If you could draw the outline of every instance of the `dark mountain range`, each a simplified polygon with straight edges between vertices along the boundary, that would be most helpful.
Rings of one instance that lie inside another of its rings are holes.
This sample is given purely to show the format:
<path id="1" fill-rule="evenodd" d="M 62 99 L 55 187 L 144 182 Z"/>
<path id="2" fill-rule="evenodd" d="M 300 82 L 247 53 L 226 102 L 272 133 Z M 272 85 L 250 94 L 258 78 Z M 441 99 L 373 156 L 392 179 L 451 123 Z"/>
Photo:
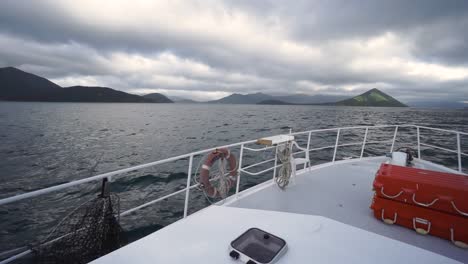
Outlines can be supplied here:
<path id="1" fill-rule="evenodd" d="M 220 99 L 212 101 L 208 101 L 207 103 L 226 104 L 256 104 L 262 101 L 275 99 L 274 98 L 273 96 L 261 93 L 247 94 L 245 95 L 235 93 Z"/>
<path id="2" fill-rule="evenodd" d="M 159 103 L 174 103 L 173 101 L 164 95 L 160 93 L 152 93 L 150 94 L 145 95 L 142 97 L 149 99 L 154 101 L 152 102 Z"/>
<path id="3" fill-rule="evenodd" d="M 320 104 L 326 102 L 335 102 L 349 98 L 348 96 L 336 95 L 325 95 L 319 94 L 315 95 L 299 94 L 292 94 L 294 95 L 275 96 L 274 98 L 277 100 L 295 104 Z"/>
<path id="4" fill-rule="evenodd" d="M 172 100 L 174 103 L 187 104 L 192 104 L 199 103 L 201 102 L 189 99 L 183 97 L 175 96 L 169 96 L 168 98 Z"/>
<path id="5" fill-rule="evenodd" d="M 364 93 L 349 99 L 344 100 L 332 103 L 328 103 L 329 105 L 346 106 L 363 106 L 386 107 L 408 107 L 404 104 L 375 88 Z"/>
<path id="6" fill-rule="evenodd" d="M 20 70 L 12 67 L 8 67 L 4 68 L 0 68 L 0 100 L 9 100 L 16 101 L 14 100 L 29 101 L 40 101 L 45 100 L 51 96 L 60 92 L 62 88 L 56 84 L 44 78 Z"/>
<path id="7" fill-rule="evenodd" d="M 271 99 L 269 100 L 265 100 L 258 103 L 256 104 L 263 105 L 291 105 L 291 103 L 286 102 L 279 100 Z"/>
<path id="8" fill-rule="evenodd" d="M 120 91 L 114 90 L 110 88 L 104 87 L 75 86 L 66 88 L 62 88 L 57 94 L 52 95 L 48 101 L 67 102 L 154 102 L 150 99 L 147 99 L 143 97 L 136 95 L 130 94 Z"/>
<path id="9" fill-rule="evenodd" d="M 217 100 L 206 102 L 209 103 L 240 104 L 258 104 L 266 101 L 273 105 L 276 101 L 276 104 L 317 104 L 329 102 L 333 102 L 341 100 L 347 98 L 346 96 L 322 95 L 313 95 L 299 94 L 278 96 L 274 96 L 262 93 L 247 94 L 243 95 L 234 93 L 226 97 Z"/>
<path id="10" fill-rule="evenodd" d="M 374 88 L 360 95 L 350 98 L 344 95 L 324 95 L 320 94 L 316 95 L 299 94 L 275 96 L 262 93 L 248 94 L 232 94 L 221 99 L 200 103 L 248 104 L 258 104 L 281 105 L 289 104 L 294 105 L 314 105 L 361 106 L 404 107 L 408 106 L 415 107 L 426 107 L 431 108 L 435 107 L 440 108 L 464 108 L 467 104 L 463 103 L 464 99 L 458 102 L 454 101 L 414 101 L 407 104 L 402 103 L 394 98 L 376 88 Z"/>
<path id="11" fill-rule="evenodd" d="M 187 99 L 183 99 L 181 100 L 175 101 L 175 103 L 180 104 L 196 104 L 200 103 L 200 102 L 193 100 Z"/>
<path id="12" fill-rule="evenodd" d="M 97 87 L 75 86 L 64 88 L 42 77 L 29 73 L 23 71 L 13 67 L 0 68 L 0 100 L 11 101 L 38 101 L 61 102 L 143 102 L 170 103 L 173 101 L 177 103 L 200 103 L 200 102 L 184 98 L 176 98 L 172 100 L 161 94 L 157 93 L 144 96 L 140 96 L 104 87 Z M 202 103 L 234 104 L 311 104 L 332 105 L 355 106 L 381 106 L 404 107 L 406 105 L 377 89 L 373 89 L 357 96 L 346 100 L 346 96 L 324 95 L 316 95 L 296 94 L 290 95 L 274 96 L 262 93 L 246 94 L 233 94 L 217 100 Z M 460 102 L 444 101 L 417 101 L 408 103 L 410 106 L 417 107 L 463 108 L 467 106 L 462 101 L 467 99 L 462 98 Z"/>
<path id="13" fill-rule="evenodd" d="M 153 99 L 145 98 L 141 96 L 131 94 L 109 88 L 103 87 L 71 86 L 73 87 L 64 88 L 42 77 L 29 73 L 20 70 L 12 67 L 0 68 L 0 100 L 13 101 L 33 101 L 56 102 L 151 102 L 155 102 Z"/>
<path id="14" fill-rule="evenodd" d="M 296 95 L 280 97 L 275 97 L 275 99 L 270 99 L 262 101 L 256 104 L 279 105 L 284 105 L 288 104 L 295 105 L 319 105 L 342 106 L 362 106 L 401 107 L 405 107 L 407 106 L 392 97 L 375 88 L 360 95 L 347 99 L 335 102 L 330 102 L 326 103 L 320 102 L 319 98 L 323 99 L 332 97 L 333 98 L 338 98 L 335 96 L 330 96 L 330 97 L 322 95 L 318 96 L 309 96 L 311 98 L 316 98 L 317 100 L 311 103 L 306 103 L 303 101 L 296 100 L 300 103 L 292 103 L 289 101 L 283 100 L 279 100 L 276 98 L 281 98 L 286 99 L 289 97 L 297 96 Z M 299 99 L 307 96 L 301 95 L 297 95 Z"/>

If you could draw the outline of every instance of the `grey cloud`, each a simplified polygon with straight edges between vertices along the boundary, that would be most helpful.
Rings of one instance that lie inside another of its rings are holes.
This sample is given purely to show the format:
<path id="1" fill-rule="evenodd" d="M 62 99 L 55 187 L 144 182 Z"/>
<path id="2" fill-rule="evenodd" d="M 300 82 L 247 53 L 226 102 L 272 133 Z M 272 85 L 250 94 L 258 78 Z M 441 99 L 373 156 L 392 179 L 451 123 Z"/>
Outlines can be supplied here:
<path id="1" fill-rule="evenodd" d="M 276 16 L 293 25 L 294 32 L 298 38 L 326 40 L 337 38 L 351 38 L 365 35 L 369 36 L 376 35 L 389 31 L 401 31 L 447 20 L 455 21 L 461 18 L 465 18 L 468 13 L 468 2 L 461 0 L 440 1 L 436 0 L 420 0 L 408 1 L 404 0 L 384 1 L 367 0 L 351 1 L 332 0 L 328 1 L 314 1 L 306 0 L 294 1 L 294 5 L 286 1 L 269 0 L 251 1 L 236 1 L 230 1 L 233 7 L 240 4 L 244 8 L 260 16 Z"/>
<path id="2" fill-rule="evenodd" d="M 437 63 L 448 67 L 466 65 L 468 60 L 468 35 L 463 30 L 468 24 L 468 1 L 295 1 L 293 5 L 287 1 L 227 1 L 223 4 L 228 15 L 239 12 L 259 23 L 265 30 L 278 28 L 285 40 L 320 49 L 327 56 L 316 60 L 295 59 L 274 50 L 264 50 L 249 46 L 249 40 L 232 43 L 221 31 L 211 35 L 172 31 L 152 25 L 134 31 L 132 27 L 93 24 L 93 20 L 79 19 L 72 13 L 49 1 L 7 1 L 0 2 L 0 66 L 18 66 L 49 78 L 60 80 L 90 76 L 102 84 L 129 91 L 142 88 L 151 89 L 239 92 L 261 91 L 274 93 L 295 92 L 317 92 L 297 85 L 298 81 L 305 80 L 328 87 L 318 92 L 336 94 L 363 91 L 375 83 L 386 83 L 388 92 L 409 100 L 423 93 L 429 98 L 444 96 L 451 99 L 467 99 L 468 78 L 457 81 L 434 81 L 429 78 L 408 76 L 395 69 L 378 71 L 362 68 L 350 70 L 349 62 L 371 56 L 352 49 L 347 50 L 338 43 L 364 40 L 392 32 L 402 40 L 409 43 L 408 56 L 424 63 Z M 189 70 L 180 70 L 169 73 L 123 70 L 112 64 L 115 52 L 151 58 L 162 53 L 174 54 L 178 58 L 202 63 L 217 73 L 212 76 L 204 76 Z M 353 91 L 347 92 L 342 87 L 356 85 Z M 228 76 L 248 76 L 240 80 Z M 448 91 L 453 95 L 443 95 Z M 107 10 L 102 10 L 104 16 Z"/>
<path id="3" fill-rule="evenodd" d="M 286 1 L 264 0 L 266 1 L 241 1 L 243 7 L 259 16 L 275 16 L 291 26 L 293 38 L 315 42 L 326 42 L 338 39 L 349 39 L 382 34 L 386 32 L 398 32 L 408 38 L 414 39 L 415 43 L 412 52 L 422 59 L 434 60 L 449 63 L 468 64 L 468 34 L 466 30 L 468 23 L 468 1 L 460 0 L 441 1 L 437 0 L 424 0 L 408 1 L 404 0 L 384 1 L 367 0 L 357 1 L 342 1 L 338 0 L 324 1 L 296 1 L 292 5 Z M 234 5 L 239 4 L 239 1 L 229 1 Z"/>
<path id="4" fill-rule="evenodd" d="M 415 30 L 414 34 L 415 38 L 415 48 L 413 48 L 413 53 L 421 59 L 448 64 L 468 65 L 468 35 L 467 31 L 468 27 L 468 15 L 465 17 L 446 21 Z"/>

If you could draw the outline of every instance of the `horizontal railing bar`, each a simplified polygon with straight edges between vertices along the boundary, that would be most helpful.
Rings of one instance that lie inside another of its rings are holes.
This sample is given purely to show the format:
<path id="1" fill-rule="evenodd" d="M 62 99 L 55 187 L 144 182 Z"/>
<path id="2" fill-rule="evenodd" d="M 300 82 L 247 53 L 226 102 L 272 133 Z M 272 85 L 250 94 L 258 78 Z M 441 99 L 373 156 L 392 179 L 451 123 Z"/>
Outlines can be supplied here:
<path id="1" fill-rule="evenodd" d="M 274 169 L 282 166 L 281 163 L 280 165 L 274 166 L 272 167 L 259 172 L 250 172 L 243 169 L 240 169 L 240 171 L 248 174 L 254 176 L 270 171 Z"/>
<path id="2" fill-rule="evenodd" d="M 304 153 L 307 151 L 305 150 L 299 150 L 301 151 L 293 152 L 292 155 L 294 155 Z"/>
<path id="3" fill-rule="evenodd" d="M 262 148 L 257 148 L 259 149 L 253 148 L 249 148 L 244 146 L 244 149 L 251 151 L 257 152 L 262 151 L 269 149 L 275 148 L 275 146 L 270 146 Z"/>
<path id="4" fill-rule="evenodd" d="M 128 210 L 121 213 L 120 216 L 125 216 L 135 211 L 146 207 L 158 202 L 176 195 L 184 192 L 188 188 L 184 188 L 182 189 L 177 191 L 161 197 L 133 208 Z"/>
<path id="5" fill-rule="evenodd" d="M 420 143 L 420 145 L 421 145 L 434 148 L 442 150 L 449 152 L 456 153 L 458 153 L 458 151 L 454 150 L 452 150 L 441 147 L 429 144 L 424 143 Z"/>
<path id="6" fill-rule="evenodd" d="M 457 131 L 444 129 L 428 127 L 424 126 L 415 126 L 423 129 L 434 130 L 444 132 L 453 133 L 457 134 L 458 133 L 462 135 L 468 135 L 468 133 L 461 132 Z"/>
<path id="7" fill-rule="evenodd" d="M 306 134 L 311 132 L 312 133 L 321 132 L 334 131 L 338 129 L 339 128 L 329 128 L 325 129 L 319 129 L 306 131 L 296 132 L 289 134 L 290 135 L 294 135 L 292 136 Z"/>
<path id="8" fill-rule="evenodd" d="M 383 140 L 381 141 L 367 141 L 366 144 L 373 144 L 388 143 L 393 141 L 391 140 Z M 362 142 L 358 142 L 360 143 L 351 143 L 337 145 L 340 147 L 347 146 L 362 145 Z"/>
<path id="9" fill-rule="evenodd" d="M 331 146 L 326 146 L 322 147 L 309 149 L 309 153 L 311 151 L 323 150 L 324 149 L 332 148 L 336 147 L 333 145 L 329 145 Z M 367 144 L 375 144 L 391 142 L 393 140 L 384 140 L 382 141 L 371 141 L 365 143 Z M 340 147 L 347 146 L 358 145 L 362 145 L 362 142 L 358 142 L 360 143 L 350 143 L 337 145 Z M 295 154 L 297 154 L 296 153 L 292 153 Z M 296 152 L 298 153 L 300 152 Z"/>
<path id="10" fill-rule="evenodd" d="M 258 163 L 247 166 L 242 168 L 242 169 L 246 170 L 244 169 L 247 169 L 260 165 L 270 162 L 274 161 L 275 160 L 274 158 L 272 159 L 266 160 Z"/>
<path id="11" fill-rule="evenodd" d="M 240 142 L 226 145 L 222 146 L 215 147 L 206 149 L 199 151 L 194 152 L 184 155 L 187 157 L 191 155 L 199 155 L 208 152 L 218 149 L 223 148 L 227 148 L 239 146 L 243 144 L 249 144 L 257 142 L 257 140 L 250 140 L 248 141 Z"/>
<path id="12" fill-rule="evenodd" d="M 366 144 L 372 144 L 387 143 L 392 141 L 391 138 L 390 140 L 374 141 L 366 142 Z M 309 149 L 309 153 L 311 151 L 321 150 L 329 148 L 334 148 L 334 145 L 329 145 L 331 146 L 327 146 L 318 148 Z M 338 146 L 340 147 L 347 146 L 362 145 L 362 142 L 358 142 L 360 143 L 355 143 L 339 144 Z M 301 153 L 303 153 L 306 151 L 300 151 L 292 153 L 294 155 Z"/>
<path id="13" fill-rule="evenodd" d="M 320 129 L 305 131 L 291 133 L 290 135 L 299 135 L 306 134 L 310 132 L 314 133 L 316 132 L 320 132 L 335 131 L 339 129 L 343 130 L 356 129 L 361 129 L 370 128 L 368 129 L 377 128 L 385 128 L 398 126 L 396 125 L 377 125 L 373 126 L 355 126 L 338 128 L 334 128 Z M 400 127 L 415 127 L 415 125 L 408 124 L 406 125 L 398 125 Z"/>
<path id="14" fill-rule="evenodd" d="M 390 140 L 376 141 L 368 141 L 367 140 L 366 145 L 369 144 L 377 144 L 384 143 L 388 143 L 392 142 L 392 139 L 388 139 Z M 362 143 L 358 143 L 361 145 L 362 145 Z"/>
<path id="15" fill-rule="evenodd" d="M 324 146 L 326 147 L 321 147 L 317 148 L 309 149 L 309 153 L 311 151 L 324 150 L 322 149 L 334 148 L 334 146 Z"/>
<path id="16" fill-rule="evenodd" d="M 362 145 L 362 142 L 358 142 L 360 143 L 352 143 L 340 144 L 336 146 L 342 147 L 347 146 Z"/>

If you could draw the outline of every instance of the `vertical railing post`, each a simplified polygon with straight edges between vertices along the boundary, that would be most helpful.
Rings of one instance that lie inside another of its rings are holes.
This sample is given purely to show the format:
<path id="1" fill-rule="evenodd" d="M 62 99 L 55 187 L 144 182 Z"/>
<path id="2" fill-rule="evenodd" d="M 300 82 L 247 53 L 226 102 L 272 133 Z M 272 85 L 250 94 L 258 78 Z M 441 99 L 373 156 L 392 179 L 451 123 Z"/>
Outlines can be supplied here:
<path id="1" fill-rule="evenodd" d="M 276 175 L 277 159 L 278 147 L 276 144 L 275 151 L 275 155 L 274 153 L 275 158 L 274 162 L 273 175 L 272 179 L 274 180 Z"/>
<path id="2" fill-rule="evenodd" d="M 360 157 L 361 160 L 363 157 L 364 152 L 367 138 L 368 133 L 368 129 L 370 128 L 366 127 L 363 141 L 362 146 Z"/>
<path id="3" fill-rule="evenodd" d="M 187 217 L 188 209 L 189 196 L 190 192 L 191 177 L 192 173 L 193 155 L 190 155 L 189 161 L 188 174 L 187 178 L 186 191 L 184 209 L 184 218 L 186 218 Z"/>
<path id="4" fill-rule="evenodd" d="M 462 168 L 461 153 L 461 148 L 460 133 L 457 133 L 457 147 L 458 163 L 458 171 L 461 172 L 462 172 Z"/>
<path id="5" fill-rule="evenodd" d="M 398 125 L 396 125 L 393 138 L 391 147 L 390 152 L 391 154 L 393 151 L 395 143 L 398 130 Z"/>
<path id="6" fill-rule="evenodd" d="M 240 184 L 241 172 L 242 168 L 243 154 L 244 144 L 241 144 L 241 146 L 239 156 L 238 172 L 236 186 L 236 198 L 239 192 Z"/>
<path id="7" fill-rule="evenodd" d="M 341 130 L 340 127 L 337 131 L 337 135 L 335 145 L 333 157 L 332 162 L 335 162 L 337 150 L 338 145 L 339 141 L 340 131 Z"/>
<path id="8" fill-rule="evenodd" d="M 417 145 L 418 159 L 421 159 L 420 144 L 420 129 L 418 125 L 417 128 Z"/>
<path id="9" fill-rule="evenodd" d="M 307 146 L 306 149 L 307 153 L 304 154 L 306 154 L 305 158 L 309 157 L 310 142 L 311 138 L 312 131 L 309 131 L 308 136 Z M 307 163 L 304 163 L 304 169 L 306 169 L 307 165 L 308 163 L 309 165 L 310 167 L 310 161 L 309 159 L 309 163 L 305 162 Z"/>

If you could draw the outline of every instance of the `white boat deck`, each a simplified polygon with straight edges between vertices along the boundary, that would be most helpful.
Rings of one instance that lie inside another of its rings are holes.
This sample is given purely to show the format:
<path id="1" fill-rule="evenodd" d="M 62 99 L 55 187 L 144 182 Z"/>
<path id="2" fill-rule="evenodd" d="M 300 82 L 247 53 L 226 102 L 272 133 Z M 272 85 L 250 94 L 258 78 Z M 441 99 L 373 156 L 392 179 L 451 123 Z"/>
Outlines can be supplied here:
<path id="1" fill-rule="evenodd" d="M 283 192 L 271 181 L 256 186 L 228 199 L 221 205 L 211 206 L 135 242 L 94 261 L 94 263 L 244 263 L 228 257 L 230 242 L 249 228 L 257 227 L 284 238 L 288 244 L 288 251 L 277 263 L 415 263 L 468 263 L 468 251 L 456 247 L 449 241 L 430 236 L 421 236 L 412 230 L 394 225 L 387 225 L 373 217 L 370 205 L 373 196 L 372 183 L 377 168 L 387 158 L 371 158 L 362 160 L 337 162 L 331 166 L 324 165 L 313 167 L 297 176 L 294 183 Z M 431 169 L 446 170 L 442 167 L 425 162 L 418 162 L 417 166 Z"/>
<path id="2" fill-rule="evenodd" d="M 238 236 L 251 227 L 257 227 L 284 238 L 288 245 L 287 251 L 276 263 L 280 264 L 327 263 L 419 263 L 431 264 L 435 263 L 460 263 L 443 256 L 369 232 L 319 216 L 239 208 L 214 205 L 187 218 L 179 221 L 122 248 L 92 262 L 96 264 L 139 263 L 139 264 L 168 263 L 184 264 L 189 263 L 203 263 L 216 264 L 225 263 L 240 264 L 244 262 L 234 260 L 229 257 L 228 244 Z"/>
<path id="3" fill-rule="evenodd" d="M 273 184 L 264 185 L 263 188 L 242 193 L 241 199 L 232 199 L 228 202 L 229 206 L 303 214 L 323 216 L 334 220 L 415 246 L 468 264 L 468 250 L 456 247 L 449 241 L 432 236 L 423 236 L 410 229 L 394 225 L 387 225 L 373 216 L 372 211 L 369 207 L 373 198 L 372 184 L 375 174 L 381 163 L 388 159 L 383 157 L 362 160 L 338 162 L 331 166 L 317 166 L 296 176 L 295 183 L 284 191 Z M 415 161 L 417 167 L 435 170 L 454 172 L 443 167 L 427 162 Z"/>

